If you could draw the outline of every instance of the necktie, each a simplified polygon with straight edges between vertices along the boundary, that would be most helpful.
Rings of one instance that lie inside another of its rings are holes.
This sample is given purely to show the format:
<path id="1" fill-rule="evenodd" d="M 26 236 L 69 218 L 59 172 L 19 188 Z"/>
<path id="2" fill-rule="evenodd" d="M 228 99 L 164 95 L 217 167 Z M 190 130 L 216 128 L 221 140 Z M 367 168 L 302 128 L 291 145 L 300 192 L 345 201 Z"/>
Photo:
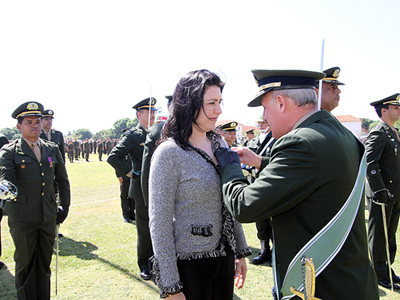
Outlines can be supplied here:
<path id="1" fill-rule="evenodd" d="M 41 161 L 41 152 L 38 144 L 36 143 L 32 143 L 31 146 L 31 148 L 36 157 L 39 162 Z"/>
<path id="2" fill-rule="evenodd" d="M 50 132 L 46 132 L 46 136 L 48 141 L 51 141 L 51 136 Z"/>

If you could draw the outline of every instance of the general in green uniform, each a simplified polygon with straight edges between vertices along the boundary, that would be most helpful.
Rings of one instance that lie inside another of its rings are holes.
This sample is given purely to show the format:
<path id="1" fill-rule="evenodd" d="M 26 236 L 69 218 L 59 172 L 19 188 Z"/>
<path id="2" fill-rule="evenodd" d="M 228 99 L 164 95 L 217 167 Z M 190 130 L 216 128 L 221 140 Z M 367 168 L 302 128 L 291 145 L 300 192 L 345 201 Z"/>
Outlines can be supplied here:
<path id="1" fill-rule="evenodd" d="M 224 200 L 229 210 L 237 220 L 244 223 L 255 222 L 268 218 L 272 219 L 274 235 L 275 260 L 274 269 L 276 273 L 275 296 L 279 297 L 288 267 L 295 256 L 338 212 L 346 202 L 355 185 L 364 151 L 364 147 L 350 131 L 328 112 L 317 110 L 317 99 L 315 91 L 315 81 L 324 77 L 325 73 L 297 70 L 252 70 L 261 92 L 248 106 L 264 106 L 264 118 L 268 121 L 273 135 L 277 140 L 272 148 L 270 158 L 261 158 L 246 148 L 238 149 L 242 162 L 258 167 L 260 171 L 259 176 L 252 185 L 245 179 L 240 168 L 239 157 L 235 151 L 219 149 L 216 154 L 220 165 L 223 170 L 222 179 Z M 317 273 L 315 297 L 325 300 L 352 299 L 374 300 L 379 298 L 377 279 L 368 257 L 368 249 L 363 200 L 360 206 L 353 213 L 355 217 L 354 222 L 348 221 L 349 231 L 341 248 L 326 267 Z M 335 249 L 329 249 L 329 242 L 324 249 L 320 249 L 321 253 L 333 253 Z M 299 299 L 296 295 L 293 299 Z"/>

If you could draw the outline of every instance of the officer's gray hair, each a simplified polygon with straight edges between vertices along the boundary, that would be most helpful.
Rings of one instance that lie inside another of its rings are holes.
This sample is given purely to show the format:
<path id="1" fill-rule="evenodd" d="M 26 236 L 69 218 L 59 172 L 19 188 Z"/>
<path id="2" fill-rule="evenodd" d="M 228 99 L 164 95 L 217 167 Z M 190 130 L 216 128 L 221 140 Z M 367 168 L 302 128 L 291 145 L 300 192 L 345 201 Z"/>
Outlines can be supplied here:
<path id="1" fill-rule="evenodd" d="M 314 89 L 284 89 L 280 90 L 276 90 L 272 91 L 272 94 L 274 101 L 278 95 L 281 95 L 292 99 L 295 104 L 299 107 L 305 105 L 311 104 L 312 106 L 316 106 L 317 104 L 317 95 Z"/>

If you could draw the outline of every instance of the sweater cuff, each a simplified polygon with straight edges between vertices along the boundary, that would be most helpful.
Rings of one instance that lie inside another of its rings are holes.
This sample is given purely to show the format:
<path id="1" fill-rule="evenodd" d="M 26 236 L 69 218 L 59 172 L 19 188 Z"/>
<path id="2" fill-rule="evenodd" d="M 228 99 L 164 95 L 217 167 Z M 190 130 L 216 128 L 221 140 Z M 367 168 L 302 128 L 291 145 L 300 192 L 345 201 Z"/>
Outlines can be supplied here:
<path id="1" fill-rule="evenodd" d="M 160 298 L 163 299 L 167 298 L 169 295 L 173 295 L 178 293 L 182 291 L 183 285 L 180 281 L 176 283 L 169 286 L 163 286 L 161 282 L 160 270 L 158 262 L 154 255 L 149 260 L 149 266 L 152 277 L 152 279 L 157 286 L 158 286 L 160 293 Z"/>
<path id="2" fill-rule="evenodd" d="M 246 248 L 239 251 L 236 251 L 235 256 L 236 259 L 239 259 L 244 258 L 251 255 L 252 253 L 250 249 L 248 248 Z"/>

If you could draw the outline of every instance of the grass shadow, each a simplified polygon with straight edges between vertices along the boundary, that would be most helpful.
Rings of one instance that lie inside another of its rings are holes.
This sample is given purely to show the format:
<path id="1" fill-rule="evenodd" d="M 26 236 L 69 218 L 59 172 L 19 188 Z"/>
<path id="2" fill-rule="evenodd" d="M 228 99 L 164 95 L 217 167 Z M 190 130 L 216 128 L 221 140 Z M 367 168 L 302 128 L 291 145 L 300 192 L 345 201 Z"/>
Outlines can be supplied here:
<path id="1" fill-rule="evenodd" d="M 5 264 L 2 269 L 0 271 L 0 275 L 1 289 L 0 298 L 5 300 L 8 299 L 16 299 L 17 297 L 16 293 L 14 276 L 13 275 Z"/>
<path id="2" fill-rule="evenodd" d="M 95 251 L 99 248 L 97 246 L 89 242 L 83 241 L 76 241 L 65 236 L 60 238 L 59 243 L 59 256 L 74 256 L 80 259 L 85 260 L 98 260 L 105 264 L 106 264 L 119 271 L 127 275 L 131 278 L 158 293 L 158 288 L 156 288 L 152 281 L 145 281 L 135 274 L 128 269 L 123 267 L 93 253 Z M 54 254 L 56 250 L 54 247 Z"/>

